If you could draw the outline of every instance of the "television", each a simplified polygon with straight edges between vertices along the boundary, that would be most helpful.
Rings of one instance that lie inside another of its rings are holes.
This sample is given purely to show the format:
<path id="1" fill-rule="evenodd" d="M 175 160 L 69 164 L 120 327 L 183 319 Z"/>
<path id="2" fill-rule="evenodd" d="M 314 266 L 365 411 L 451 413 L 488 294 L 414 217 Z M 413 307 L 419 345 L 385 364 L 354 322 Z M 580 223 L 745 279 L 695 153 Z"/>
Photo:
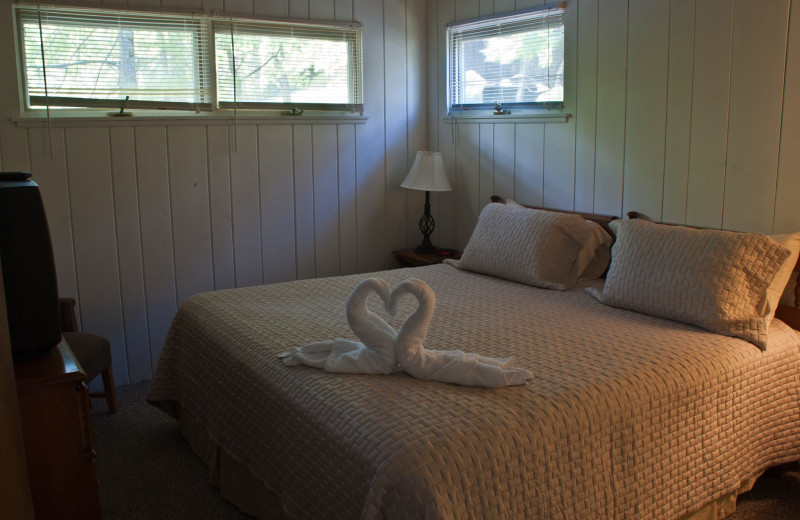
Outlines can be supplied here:
<path id="1" fill-rule="evenodd" d="M 47 221 L 38 185 L 30 179 L 29 172 L 0 172 L 0 266 L 2 272 L 12 356 L 15 361 L 26 361 L 47 355 L 61 340 L 58 292 L 54 260 Z"/>

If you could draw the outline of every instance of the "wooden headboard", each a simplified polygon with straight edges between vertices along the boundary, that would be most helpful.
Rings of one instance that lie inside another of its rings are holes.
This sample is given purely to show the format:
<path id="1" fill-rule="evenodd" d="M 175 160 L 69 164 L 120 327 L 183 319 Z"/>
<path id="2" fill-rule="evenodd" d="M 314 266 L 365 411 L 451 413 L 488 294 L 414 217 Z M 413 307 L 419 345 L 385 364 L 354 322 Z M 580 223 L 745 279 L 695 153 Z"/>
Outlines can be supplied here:
<path id="1" fill-rule="evenodd" d="M 789 325 L 796 330 L 800 331 L 800 257 L 794 269 L 798 274 L 794 290 L 795 301 L 793 306 L 779 305 L 775 314 L 780 320 Z M 571 211 L 534 207 L 536 206 L 522 205 L 533 209 L 543 209 L 565 213 L 577 214 L 588 220 L 596 222 L 602 226 L 615 239 L 615 235 L 608 224 L 619 217 L 600 215 Z M 626 214 L 629 219 L 636 219 L 651 220 L 639 212 L 631 211 Z M 496 195 L 492 195 L 491 201 L 497 203 L 505 203 L 504 199 Z"/>

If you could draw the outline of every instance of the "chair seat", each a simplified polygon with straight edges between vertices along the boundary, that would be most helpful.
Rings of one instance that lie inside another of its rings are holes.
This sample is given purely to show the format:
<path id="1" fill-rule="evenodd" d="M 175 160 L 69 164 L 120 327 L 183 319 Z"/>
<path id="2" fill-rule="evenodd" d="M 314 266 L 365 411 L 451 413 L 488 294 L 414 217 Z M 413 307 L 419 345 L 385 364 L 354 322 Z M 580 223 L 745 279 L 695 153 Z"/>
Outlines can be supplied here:
<path id="1" fill-rule="evenodd" d="M 74 354 L 81 366 L 87 378 L 87 382 L 92 380 L 103 371 L 111 365 L 111 351 L 109 341 L 104 337 L 88 333 L 74 332 L 63 332 L 62 336 Z"/>

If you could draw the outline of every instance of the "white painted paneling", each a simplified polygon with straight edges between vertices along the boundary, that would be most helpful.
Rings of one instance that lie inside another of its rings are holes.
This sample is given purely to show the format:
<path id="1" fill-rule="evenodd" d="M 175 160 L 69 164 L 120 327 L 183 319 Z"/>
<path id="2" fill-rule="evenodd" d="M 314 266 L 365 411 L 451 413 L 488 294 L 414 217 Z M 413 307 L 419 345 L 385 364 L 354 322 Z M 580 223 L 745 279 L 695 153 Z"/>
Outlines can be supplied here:
<path id="1" fill-rule="evenodd" d="M 341 21 L 353 21 L 353 0 L 335 0 L 334 6 L 335 14 L 335 19 Z"/>
<path id="2" fill-rule="evenodd" d="M 77 298 L 77 286 L 74 257 L 71 216 L 64 132 L 63 129 L 53 129 L 52 138 L 53 147 L 51 159 L 49 141 L 46 129 L 31 129 L 29 135 L 32 179 L 38 184 L 49 226 L 58 284 L 59 296 Z"/>
<path id="3" fill-rule="evenodd" d="M 170 126 L 168 130 L 168 138 L 170 184 L 177 295 L 179 304 L 188 296 L 213 289 L 213 277 L 211 239 L 211 225 L 208 186 L 206 130 L 201 126 Z"/>
<path id="4" fill-rule="evenodd" d="M 339 249 L 339 265 L 341 274 L 353 274 L 358 272 L 357 250 L 357 216 L 356 211 L 357 205 L 356 152 L 355 125 L 342 124 L 337 126 L 338 168 Z"/>
<path id="5" fill-rule="evenodd" d="M 6 126 L 8 127 L 0 127 L 0 157 L 2 157 L 2 165 L 3 171 L 30 171 L 29 145 L 28 142 L 28 132 L 24 129 Z M 50 149 L 49 140 L 46 132 L 42 132 L 43 139 L 45 140 L 44 148 L 49 158 Z"/>
<path id="6" fill-rule="evenodd" d="M 674 0 L 670 3 L 668 64 L 665 152 L 662 212 L 661 221 L 680 224 L 685 223 L 688 182 L 689 150 L 692 110 L 693 64 L 695 21 L 695 0 Z"/>
<path id="7" fill-rule="evenodd" d="M 111 169 L 114 197 L 114 214 L 116 226 L 116 237 L 125 341 L 129 380 L 134 381 L 150 378 L 152 374 L 152 366 L 150 360 L 150 344 L 147 325 L 147 315 L 143 268 L 136 166 L 136 154 L 133 128 L 110 128 Z"/>
<path id="8" fill-rule="evenodd" d="M 727 0 L 705 0 L 696 3 L 695 47 L 694 56 L 692 114 L 686 224 L 717 228 L 721 226 L 728 130 L 728 119 L 730 76 L 730 62 L 733 3 Z"/>
<path id="9" fill-rule="evenodd" d="M 293 143 L 294 179 L 295 195 L 294 199 L 295 207 L 296 257 L 298 279 L 315 278 L 316 251 L 315 244 L 315 200 L 313 170 L 313 158 L 312 127 L 307 125 L 293 125 Z"/>
<path id="10" fill-rule="evenodd" d="M 253 3 L 254 14 L 264 16 L 279 17 L 284 18 L 289 16 L 289 9 L 288 0 L 274 1 L 268 1 L 270 2 L 256 0 Z"/>
<path id="11" fill-rule="evenodd" d="M 456 167 L 458 187 L 456 205 L 458 224 L 457 248 L 462 250 L 467 243 L 476 223 L 480 210 L 484 204 L 480 199 L 479 183 L 480 175 L 480 124 L 457 124 L 457 130 Z"/>
<path id="12" fill-rule="evenodd" d="M 428 150 L 428 117 L 433 116 L 435 121 L 436 109 L 428 107 L 429 95 L 426 68 L 420 65 L 426 63 L 426 46 L 428 42 L 428 27 L 426 23 L 426 9 L 428 3 L 424 0 L 406 0 L 406 57 L 405 61 L 407 78 L 406 98 L 407 102 L 407 146 L 405 152 L 404 175 L 409 171 L 418 150 Z M 449 208 L 451 193 L 444 196 L 437 196 L 436 245 L 443 247 L 454 247 L 454 216 Z M 406 207 L 405 246 L 415 245 L 419 242 L 418 214 L 424 203 L 422 193 L 414 190 L 406 190 Z M 447 161 L 448 175 L 452 177 L 452 154 L 448 154 Z M 435 60 L 433 72 L 430 77 L 436 78 Z M 437 99 L 438 93 L 434 91 L 432 97 Z M 430 42 L 436 42 L 435 35 Z"/>
<path id="13" fill-rule="evenodd" d="M 789 34 L 786 55 L 785 87 L 783 93 L 782 120 L 773 231 L 775 233 L 790 233 L 800 230 L 800 215 L 797 198 L 800 193 L 800 125 L 800 15 L 795 11 L 790 18 Z M 797 5 L 791 6 L 796 9 Z"/>
<path id="14" fill-rule="evenodd" d="M 598 0 L 581 0 L 578 11 L 577 40 L 576 110 L 575 119 L 576 130 L 575 145 L 575 187 L 574 202 L 576 210 L 586 212 L 594 211 L 597 105 L 598 27 Z"/>
<path id="15" fill-rule="evenodd" d="M 230 132 L 236 136 L 231 155 L 231 187 L 233 218 L 233 234 L 236 283 L 237 287 L 257 285 L 262 283 L 261 233 L 260 229 L 261 213 L 259 182 L 259 167 L 257 127 L 253 125 L 240 125 L 233 127 Z"/>
<path id="16" fill-rule="evenodd" d="M 435 129 L 430 137 L 435 139 L 427 149 L 441 152 L 445 169 L 454 191 L 432 195 L 432 213 L 436 221 L 435 240 L 434 244 L 440 247 L 455 248 L 456 244 L 459 222 L 457 218 L 457 201 L 458 181 L 456 155 L 455 125 L 448 123 L 443 119 L 446 115 L 446 87 L 447 83 L 445 54 L 446 44 L 444 31 L 437 30 L 440 26 L 456 19 L 456 8 L 463 16 L 469 13 L 460 11 L 469 6 L 470 2 L 459 2 L 457 6 L 453 0 L 443 0 L 428 11 L 433 17 L 432 23 L 436 31 L 428 31 L 428 49 L 436 49 L 436 58 L 433 64 L 433 70 L 429 67 L 431 89 L 428 90 L 429 105 L 428 109 L 432 116 Z M 409 196 L 409 224 L 415 223 L 410 231 L 410 245 L 418 245 L 422 239 L 422 235 L 417 224 L 422 212 L 425 198 L 412 192 Z M 477 3 L 473 11 L 477 14 Z"/>
<path id="17" fill-rule="evenodd" d="M 228 289 L 236 286 L 235 276 L 232 225 L 230 155 L 229 150 L 230 139 L 227 126 L 208 126 L 207 132 L 209 203 L 211 223 L 211 242 L 213 258 L 214 280 L 214 289 Z"/>
<path id="18" fill-rule="evenodd" d="M 622 215 L 631 210 L 639 211 L 658 220 L 661 215 L 665 144 L 668 53 L 670 13 L 669 4 L 660 0 L 640 0 L 631 2 L 629 12 L 628 63 L 625 145 L 623 201 Z"/>
<path id="19" fill-rule="evenodd" d="M 252 14 L 254 3 L 258 0 L 224 0 L 224 8 L 225 12 L 229 13 L 246 14 Z"/>
<path id="20" fill-rule="evenodd" d="M 772 231 L 778 161 L 787 28 L 786 23 L 776 25 L 775 20 L 789 20 L 789 0 L 774 0 L 761 4 L 741 2 L 735 4 L 728 131 L 727 164 L 724 189 L 723 224 L 724 229 L 768 233 Z"/>
<path id="21" fill-rule="evenodd" d="M 292 145 L 292 127 L 288 125 L 264 125 L 259 128 L 259 172 L 261 191 L 261 215 L 263 272 L 264 283 L 271 283 L 295 280 L 297 276 L 295 253 L 295 233 L 294 186 Z"/>
<path id="22" fill-rule="evenodd" d="M 544 131 L 545 125 L 539 124 L 518 124 L 516 128 L 515 143 L 515 183 L 514 196 L 518 202 L 525 204 L 539 207 L 543 207 L 543 181 L 544 159 Z"/>
<path id="23" fill-rule="evenodd" d="M 309 18 L 316 20 L 335 20 L 335 4 L 334 0 L 309 0 Z"/>
<path id="24" fill-rule="evenodd" d="M 122 315 L 120 304 L 121 298 L 115 224 L 110 152 L 108 128 L 82 128 L 69 130 L 66 135 L 66 152 L 69 175 L 69 194 L 72 211 L 73 235 L 82 330 L 106 337 L 111 343 L 112 365 L 117 384 L 126 384 L 129 380 Z"/>
<path id="25" fill-rule="evenodd" d="M 155 367 L 170 323 L 177 307 L 175 283 L 172 224 L 171 215 L 167 150 L 166 127 L 140 127 L 135 129 L 135 139 L 143 266 L 150 346 L 151 366 Z"/>
<path id="26" fill-rule="evenodd" d="M 314 216 L 315 277 L 337 276 L 340 272 L 339 263 L 339 240 L 338 203 L 337 152 L 337 127 L 333 125 L 314 125 L 312 134 L 313 151 Z"/>
<path id="27" fill-rule="evenodd" d="M 307 19 L 309 16 L 309 0 L 289 0 L 289 16 L 293 18 L 303 19 Z"/>
<path id="28" fill-rule="evenodd" d="M 478 193 L 481 206 L 486 202 L 488 202 L 495 191 L 494 184 L 494 124 L 481 124 L 479 127 L 479 176 Z"/>
<path id="29" fill-rule="evenodd" d="M 494 173 L 493 194 L 506 198 L 514 198 L 515 156 L 515 142 L 516 138 L 515 133 L 516 125 L 512 123 L 494 124 Z"/>
<path id="30" fill-rule="evenodd" d="M 627 26 L 627 0 L 599 1 L 598 24 L 597 119 L 596 128 L 594 203 L 594 211 L 601 214 L 619 215 L 621 211 L 623 178 L 626 98 Z"/>

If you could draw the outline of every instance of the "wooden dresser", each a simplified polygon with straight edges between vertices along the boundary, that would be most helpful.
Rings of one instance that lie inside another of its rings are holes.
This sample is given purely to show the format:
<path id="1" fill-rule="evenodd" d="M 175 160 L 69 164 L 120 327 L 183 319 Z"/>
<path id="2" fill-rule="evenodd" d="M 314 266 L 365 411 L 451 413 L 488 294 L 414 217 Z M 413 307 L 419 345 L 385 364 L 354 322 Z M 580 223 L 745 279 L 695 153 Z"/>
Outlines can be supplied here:
<path id="1" fill-rule="evenodd" d="M 48 356 L 14 365 L 23 438 L 26 454 L 30 484 L 36 519 L 71 519 L 92 520 L 101 518 L 96 468 L 89 408 L 89 400 L 85 377 L 68 346 L 62 341 Z"/>

